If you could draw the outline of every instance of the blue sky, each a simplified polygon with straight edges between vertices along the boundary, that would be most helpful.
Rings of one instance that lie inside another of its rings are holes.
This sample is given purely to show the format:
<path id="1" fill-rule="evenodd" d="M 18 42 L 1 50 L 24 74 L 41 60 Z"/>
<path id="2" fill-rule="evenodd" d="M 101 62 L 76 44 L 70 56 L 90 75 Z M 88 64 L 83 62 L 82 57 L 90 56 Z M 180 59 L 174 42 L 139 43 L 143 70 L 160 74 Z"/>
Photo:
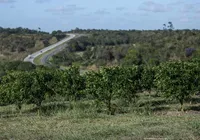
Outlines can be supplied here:
<path id="1" fill-rule="evenodd" d="M 200 0 L 0 0 L 0 16 L 1 14 L 0 25 L 2 27 L 25 27 L 33 29 L 37 29 L 39 26 L 43 31 L 62 30 L 68 30 L 73 29 L 77 27 L 86 29 L 90 28 L 107 29 L 162 29 L 162 25 L 168 21 L 172 21 L 176 29 L 200 29 Z"/>

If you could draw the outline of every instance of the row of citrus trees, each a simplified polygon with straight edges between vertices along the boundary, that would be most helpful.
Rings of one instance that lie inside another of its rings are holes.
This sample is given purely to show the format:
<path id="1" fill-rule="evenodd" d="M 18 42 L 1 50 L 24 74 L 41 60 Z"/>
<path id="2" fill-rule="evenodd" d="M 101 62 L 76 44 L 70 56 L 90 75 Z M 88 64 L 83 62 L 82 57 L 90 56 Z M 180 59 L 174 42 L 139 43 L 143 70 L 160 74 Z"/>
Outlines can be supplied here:
<path id="1" fill-rule="evenodd" d="M 30 72 L 15 71 L 9 72 L 4 76 L 0 80 L 0 105 L 3 106 L 13 104 L 17 105 L 20 110 L 23 104 L 34 104 L 40 107 L 43 101 L 50 97 L 54 97 L 58 95 L 66 98 L 70 101 L 75 101 L 87 98 L 98 101 L 98 103 L 102 103 L 106 106 L 109 113 L 113 112 L 112 111 L 112 101 L 118 99 L 123 100 L 129 103 L 133 103 L 137 97 L 137 94 L 144 90 L 149 92 L 152 88 L 158 91 L 163 95 L 168 98 L 176 99 L 181 104 L 181 108 L 183 111 L 183 104 L 185 100 L 200 90 L 200 63 L 197 61 L 185 62 L 180 61 L 176 62 L 170 62 L 164 63 L 159 66 L 155 67 L 136 66 L 128 67 L 121 67 L 103 68 L 97 72 L 89 72 L 84 75 L 80 75 L 79 69 L 75 67 L 71 67 L 70 69 L 62 71 L 62 70 L 37 69 Z"/>

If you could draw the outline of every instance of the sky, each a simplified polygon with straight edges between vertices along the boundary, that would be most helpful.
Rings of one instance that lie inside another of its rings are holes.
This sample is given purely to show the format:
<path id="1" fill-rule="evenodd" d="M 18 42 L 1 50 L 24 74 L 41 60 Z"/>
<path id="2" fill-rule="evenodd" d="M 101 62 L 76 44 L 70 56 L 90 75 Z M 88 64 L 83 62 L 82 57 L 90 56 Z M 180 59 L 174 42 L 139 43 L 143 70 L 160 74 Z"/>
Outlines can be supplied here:
<path id="1" fill-rule="evenodd" d="M 147 30 L 162 29 L 164 24 L 170 21 L 174 24 L 175 29 L 200 29 L 200 0 L 0 0 L 0 26 L 5 28 L 10 27 L 10 28 L 21 27 L 35 29 L 41 28 L 41 30 L 50 32 L 54 30 L 59 30 L 68 31 L 77 27 L 83 29 L 110 29 L 114 30 L 119 29 L 130 29 Z"/>

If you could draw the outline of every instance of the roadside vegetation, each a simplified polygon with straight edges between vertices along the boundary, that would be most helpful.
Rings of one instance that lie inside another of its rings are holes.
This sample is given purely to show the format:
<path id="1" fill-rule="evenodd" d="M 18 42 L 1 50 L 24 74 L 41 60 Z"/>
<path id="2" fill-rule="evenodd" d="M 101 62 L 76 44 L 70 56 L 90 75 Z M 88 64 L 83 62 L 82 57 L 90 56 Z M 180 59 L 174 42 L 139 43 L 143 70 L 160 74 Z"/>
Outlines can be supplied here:
<path id="1" fill-rule="evenodd" d="M 8 28 L 4 28 L 0 27 L 0 60 L 3 61 L 12 61 L 21 60 L 21 61 L 27 56 L 32 53 L 50 45 L 53 44 L 62 39 L 67 35 L 61 31 L 53 31 L 51 34 L 46 32 L 41 31 L 40 27 L 38 30 L 33 30 L 25 28 L 20 28 L 22 27 L 16 28 L 12 28 L 14 29 Z"/>

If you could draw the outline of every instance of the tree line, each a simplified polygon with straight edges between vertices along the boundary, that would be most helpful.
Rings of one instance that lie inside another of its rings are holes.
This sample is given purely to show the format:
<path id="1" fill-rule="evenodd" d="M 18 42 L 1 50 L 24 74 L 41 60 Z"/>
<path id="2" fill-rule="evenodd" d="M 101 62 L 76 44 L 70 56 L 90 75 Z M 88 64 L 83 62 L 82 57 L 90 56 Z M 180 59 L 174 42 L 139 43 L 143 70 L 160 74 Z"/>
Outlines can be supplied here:
<path id="1" fill-rule="evenodd" d="M 0 27 L 0 33 L 16 34 L 38 34 L 36 33 L 45 34 L 50 34 L 47 32 L 41 31 L 41 30 L 39 27 L 38 30 L 31 29 L 19 27 L 15 28 L 6 28 Z"/>

